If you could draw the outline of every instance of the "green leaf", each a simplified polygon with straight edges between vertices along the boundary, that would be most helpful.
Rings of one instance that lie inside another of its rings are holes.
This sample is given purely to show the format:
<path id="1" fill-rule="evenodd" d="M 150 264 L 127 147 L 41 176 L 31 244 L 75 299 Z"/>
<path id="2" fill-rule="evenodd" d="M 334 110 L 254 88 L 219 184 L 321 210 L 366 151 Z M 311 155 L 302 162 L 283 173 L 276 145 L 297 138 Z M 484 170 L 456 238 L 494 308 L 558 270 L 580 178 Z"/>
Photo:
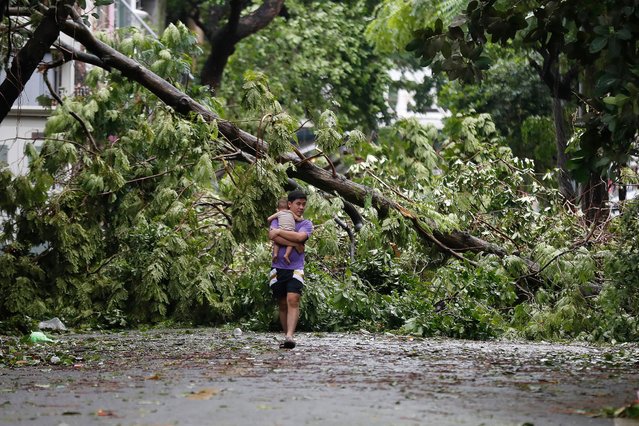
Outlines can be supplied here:
<path id="1" fill-rule="evenodd" d="M 615 96 L 610 96 L 603 98 L 603 102 L 610 105 L 621 106 L 625 104 L 628 100 L 630 98 L 626 95 L 622 94 L 619 94 Z"/>
<path id="2" fill-rule="evenodd" d="M 596 53 L 602 50 L 606 46 L 608 42 L 608 38 L 606 37 L 596 37 L 591 43 L 589 49 L 590 53 Z"/>
<path id="3" fill-rule="evenodd" d="M 450 26 L 448 31 L 448 35 L 450 39 L 457 40 L 463 40 L 465 35 L 464 36 L 464 32 L 460 27 L 456 26 Z"/>
<path id="4" fill-rule="evenodd" d="M 616 37 L 621 40 L 628 40 L 632 39 L 632 34 L 630 30 L 627 29 L 629 28 L 622 28 L 615 33 Z"/>
<path id="5" fill-rule="evenodd" d="M 489 56 L 485 55 L 481 56 L 476 60 L 474 62 L 477 67 L 478 68 L 484 70 L 490 68 L 491 62 L 492 62 Z"/>
<path id="6" fill-rule="evenodd" d="M 613 75 L 608 74 L 604 74 L 597 80 L 595 88 L 598 93 L 606 93 L 609 89 L 620 81 L 618 77 Z"/>

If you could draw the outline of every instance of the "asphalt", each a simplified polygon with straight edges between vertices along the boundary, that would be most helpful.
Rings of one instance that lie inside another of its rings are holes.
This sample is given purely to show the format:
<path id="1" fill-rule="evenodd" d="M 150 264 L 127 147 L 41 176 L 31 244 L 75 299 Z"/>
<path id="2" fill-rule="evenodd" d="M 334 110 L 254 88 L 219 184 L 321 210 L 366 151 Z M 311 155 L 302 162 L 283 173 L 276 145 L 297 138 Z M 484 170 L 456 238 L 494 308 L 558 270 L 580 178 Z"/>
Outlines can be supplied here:
<path id="1" fill-rule="evenodd" d="M 603 346 L 538 342 L 484 341 L 429 339 L 366 333 L 303 333 L 297 336 L 297 348 L 290 350 L 279 349 L 281 334 L 244 332 L 236 338 L 230 329 L 158 329 L 112 333 L 70 333 L 54 336 L 56 343 L 26 344 L 11 336 L 0 336 L 0 425 L 399 425 L 614 425 L 614 420 L 601 415 L 606 407 L 619 407 L 635 399 L 639 384 L 639 346 L 631 344 Z"/>

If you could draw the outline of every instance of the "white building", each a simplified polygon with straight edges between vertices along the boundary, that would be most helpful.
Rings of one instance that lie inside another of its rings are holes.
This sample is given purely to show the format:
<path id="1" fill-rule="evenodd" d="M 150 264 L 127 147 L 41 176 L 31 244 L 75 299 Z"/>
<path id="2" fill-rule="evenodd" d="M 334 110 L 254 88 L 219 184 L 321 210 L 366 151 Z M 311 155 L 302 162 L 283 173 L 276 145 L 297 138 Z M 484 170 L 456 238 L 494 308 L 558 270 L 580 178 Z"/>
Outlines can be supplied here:
<path id="1" fill-rule="evenodd" d="M 21 95 L 16 101 L 8 115 L 0 124 L 0 167 L 8 166 L 13 174 L 21 174 L 26 173 L 28 165 L 24 150 L 27 143 L 34 143 L 37 149 L 41 147 L 43 140 L 45 123 L 53 107 L 44 107 L 38 99 L 42 97 L 51 98 L 42 74 L 36 71 L 26 85 Z M 136 7 L 143 5 L 158 13 L 155 4 L 156 0 L 116 0 L 112 5 L 100 7 L 100 19 L 94 23 L 94 27 L 107 30 L 119 27 L 133 25 L 142 27 L 151 34 L 156 35 L 142 19 L 149 15 Z M 82 88 L 81 75 L 76 75 L 76 67 L 72 61 L 52 70 L 48 73 L 49 80 L 55 91 L 63 98 L 72 94 L 77 90 Z M 78 45 L 74 41 L 65 35 L 61 35 L 61 40 L 68 45 Z M 5 70 L 0 70 L 0 81 L 4 80 L 6 74 Z M 43 61 L 48 63 L 52 58 L 52 54 L 47 54 Z M 91 9 L 91 1 L 87 1 L 87 10 Z M 19 20 L 23 18 L 18 17 L 11 19 Z"/>
<path id="2" fill-rule="evenodd" d="M 415 118 L 422 124 L 430 124 L 440 130 L 443 126 L 443 119 L 451 113 L 434 104 L 424 112 L 417 112 L 413 110 L 416 105 L 414 97 L 416 92 L 403 89 L 399 89 L 395 95 L 389 98 L 389 102 L 393 102 L 392 106 L 398 118 Z M 425 77 L 433 75 L 429 69 L 424 69 L 420 71 L 406 71 L 392 70 L 389 75 L 393 81 L 406 80 L 422 83 Z"/>
<path id="3" fill-rule="evenodd" d="M 42 96 L 46 96 L 48 92 L 42 73 L 35 72 L 14 104 L 10 112 L 0 125 L 0 165 L 8 165 L 9 169 L 15 174 L 23 173 L 26 169 L 27 165 L 24 155 L 24 148 L 27 143 L 34 143 L 38 149 L 42 144 L 44 125 L 49 114 L 51 108 L 42 106 L 38 100 Z M 60 67 L 49 71 L 48 76 L 50 82 L 54 89 L 63 96 L 73 92 L 74 84 L 73 63 L 67 63 Z M 0 79 L 4 80 L 6 73 L 3 69 L 0 73 Z M 44 62 L 52 60 L 50 54 L 44 58 Z"/>

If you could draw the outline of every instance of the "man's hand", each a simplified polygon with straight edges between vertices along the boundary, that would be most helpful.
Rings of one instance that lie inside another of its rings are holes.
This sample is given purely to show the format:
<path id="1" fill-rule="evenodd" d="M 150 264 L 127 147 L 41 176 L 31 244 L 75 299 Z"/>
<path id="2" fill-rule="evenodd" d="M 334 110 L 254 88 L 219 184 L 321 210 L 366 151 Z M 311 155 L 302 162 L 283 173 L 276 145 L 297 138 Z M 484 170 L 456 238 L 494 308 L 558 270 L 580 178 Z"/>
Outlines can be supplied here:
<path id="1" fill-rule="evenodd" d="M 281 246 L 292 246 L 300 254 L 304 252 L 305 250 L 304 244 L 295 243 L 280 236 L 276 236 L 271 240 L 275 243 Z"/>
<path id="2" fill-rule="evenodd" d="M 294 247 L 297 252 L 301 254 L 305 252 L 305 247 L 304 243 L 308 238 L 308 234 L 304 232 L 291 231 L 283 230 L 277 228 L 269 229 L 269 239 L 275 243 L 281 246 L 290 246 Z"/>
<path id="3" fill-rule="evenodd" d="M 292 231 L 274 228 L 269 231 L 269 239 L 274 240 L 274 238 L 279 237 L 284 239 L 289 242 L 283 245 L 293 246 L 299 244 L 304 244 L 308 238 L 308 234 L 306 232 Z"/>
<path id="4" fill-rule="evenodd" d="M 280 235 L 279 234 L 280 229 L 276 228 L 274 229 L 270 229 L 269 232 L 268 236 L 270 240 L 273 240 Z"/>

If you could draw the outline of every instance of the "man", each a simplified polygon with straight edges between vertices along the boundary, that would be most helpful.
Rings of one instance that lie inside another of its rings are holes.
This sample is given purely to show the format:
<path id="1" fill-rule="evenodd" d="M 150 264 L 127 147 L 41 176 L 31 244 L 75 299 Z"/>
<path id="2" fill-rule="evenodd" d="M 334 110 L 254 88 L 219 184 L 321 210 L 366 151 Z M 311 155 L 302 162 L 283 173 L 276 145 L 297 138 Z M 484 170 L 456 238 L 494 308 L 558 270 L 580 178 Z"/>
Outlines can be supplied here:
<path id="1" fill-rule="evenodd" d="M 273 259 L 270 280 L 270 286 L 274 297 L 277 301 L 280 321 L 285 335 L 285 340 L 280 347 L 290 349 L 296 346 L 294 335 L 299 316 L 299 304 L 304 284 L 304 265 L 305 261 L 304 244 L 313 231 L 313 226 L 310 220 L 304 219 L 295 223 L 295 231 L 280 229 L 277 218 L 270 223 L 269 239 L 280 246 L 277 258 Z M 288 193 L 288 209 L 296 215 L 302 217 L 307 204 L 307 198 L 304 192 L 296 190 Z M 287 246 L 294 247 L 287 264 L 284 258 Z"/>

